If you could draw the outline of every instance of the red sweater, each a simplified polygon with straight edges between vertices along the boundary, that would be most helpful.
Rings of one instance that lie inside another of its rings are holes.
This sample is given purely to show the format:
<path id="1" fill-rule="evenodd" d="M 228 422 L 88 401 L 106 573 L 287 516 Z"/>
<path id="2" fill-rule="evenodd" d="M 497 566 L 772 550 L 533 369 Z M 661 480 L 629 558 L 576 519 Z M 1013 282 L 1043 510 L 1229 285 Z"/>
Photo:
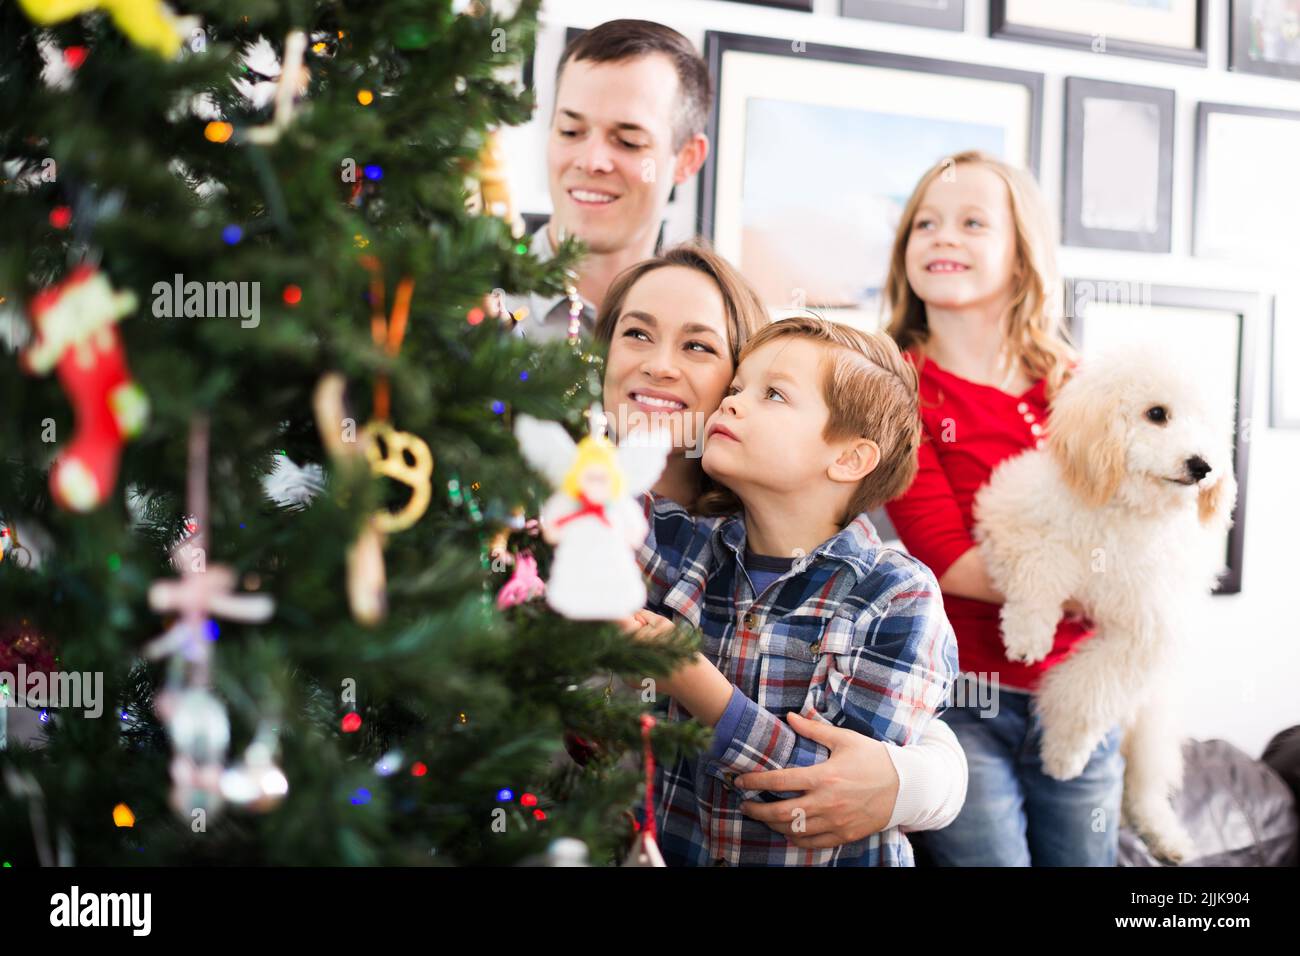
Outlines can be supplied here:
<path id="1" fill-rule="evenodd" d="M 1049 411 L 1044 378 L 1018 396 L 953 375 L 929 359 L 918 361 L 910 351 L 904 356 L 920 368 L 922 436 L 917 477 L 904 495 L 886 505 L 886 510 L 907 550 L 930 567 L 937 579 L 975 543 L 971 535 L 973 499 L 999 462 L 1043 443 Z M 1046 671 L 1067 657 L 1076 645 L 1093 633 L 1080 622 L 1061 620 L 1051 651 L 1044 660 L 1032 665 L 1007 660 L 1000 634 L 999 605 L 945 593 L 944 605 L 958 640 L 961 671 L 998 673 L 1000 685 L 1032 691 Z"/>

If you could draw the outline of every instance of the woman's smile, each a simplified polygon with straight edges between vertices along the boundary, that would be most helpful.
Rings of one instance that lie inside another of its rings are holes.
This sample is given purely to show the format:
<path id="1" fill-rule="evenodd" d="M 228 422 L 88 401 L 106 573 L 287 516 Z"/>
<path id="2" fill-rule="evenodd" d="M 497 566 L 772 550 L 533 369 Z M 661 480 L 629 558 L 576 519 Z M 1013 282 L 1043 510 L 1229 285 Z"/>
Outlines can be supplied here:
<path id="1" fill-rule="evenodd" d="M 628 392 L 628 397 L 631 402 L 650 412 L 669 412 L 685 410 L 688 406 L 686 402 L 668 393 L 651 389 L 637 388 Z"/>

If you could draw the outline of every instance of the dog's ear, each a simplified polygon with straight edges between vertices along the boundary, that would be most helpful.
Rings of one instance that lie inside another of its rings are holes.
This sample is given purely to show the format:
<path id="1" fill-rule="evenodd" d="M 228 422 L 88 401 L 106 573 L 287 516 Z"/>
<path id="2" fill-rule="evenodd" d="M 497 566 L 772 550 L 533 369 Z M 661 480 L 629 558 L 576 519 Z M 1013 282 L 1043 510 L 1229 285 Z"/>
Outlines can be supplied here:
<path id="1" fill-rule="evenodd" d="M 1122 420 L 1111 395 L 1089 387 L 1087 382 L 1075 380 L 1063 387 L 1053 402 L 1049 424 L 1048 451 L 1059 461 L 1065 483 L 1091 507 L 1101 507 L 1114 496 L 1125 473 L 1125 446 Z"/>
<path id="2" fill-rule="evenodd" d="M 1225 470 L 1218 480 L 1198 490 L 1198 516 L 1202 525 L 1206 527 L 1220 527 L 1225 531 L 1232 525 L 1232 511 L 1236 501 L 1237 487 L 1233 473 Z"/>

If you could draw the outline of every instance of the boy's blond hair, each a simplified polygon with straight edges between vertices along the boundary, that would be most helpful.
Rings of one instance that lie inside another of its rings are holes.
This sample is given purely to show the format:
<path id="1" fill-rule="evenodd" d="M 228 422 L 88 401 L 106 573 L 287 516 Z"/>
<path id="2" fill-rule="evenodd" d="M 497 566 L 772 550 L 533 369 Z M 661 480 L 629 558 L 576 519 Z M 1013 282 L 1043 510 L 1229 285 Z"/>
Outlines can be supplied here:
<path id="1" fill-rule="evenodd" d="M 880 459 L 875 469 L 861 480 L 839 522 L 842 527 L 862 512 L 876 508 L 906 492 L 918 469 L 917 453 L 922 433 L 917 370 L 906 360 L 893 340 L 883 333 L 869 333 L 810 313 L 782 319 L 764 327 L 745 343 L 739 361 L 761 346 L 783 337 L 799 337 L 823 344 L 826 354 L 823 369 L 823 397 L 830 414 L 823 436 L 830 443 L 853 437 L 868 437 L 880 447 Z M 720 501 L 711 501 L 710 513 L 728 510 Z"/>

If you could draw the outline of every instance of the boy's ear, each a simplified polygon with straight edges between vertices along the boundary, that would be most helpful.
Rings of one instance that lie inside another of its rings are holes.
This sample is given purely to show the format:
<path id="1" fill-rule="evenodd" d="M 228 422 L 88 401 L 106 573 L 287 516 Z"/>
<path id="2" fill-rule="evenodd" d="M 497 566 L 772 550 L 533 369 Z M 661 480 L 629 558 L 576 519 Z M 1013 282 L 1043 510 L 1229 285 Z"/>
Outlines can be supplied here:
<path id="1" fill-rule="evenodd" d="M 842 449 L 840 454 L 828 470 L 828 475 L 832 480 L 853 483 L 859 482 L 876 468 L 880 462 L 881 454 L 878 444 L 869 438 L 854 438 Z"/>

